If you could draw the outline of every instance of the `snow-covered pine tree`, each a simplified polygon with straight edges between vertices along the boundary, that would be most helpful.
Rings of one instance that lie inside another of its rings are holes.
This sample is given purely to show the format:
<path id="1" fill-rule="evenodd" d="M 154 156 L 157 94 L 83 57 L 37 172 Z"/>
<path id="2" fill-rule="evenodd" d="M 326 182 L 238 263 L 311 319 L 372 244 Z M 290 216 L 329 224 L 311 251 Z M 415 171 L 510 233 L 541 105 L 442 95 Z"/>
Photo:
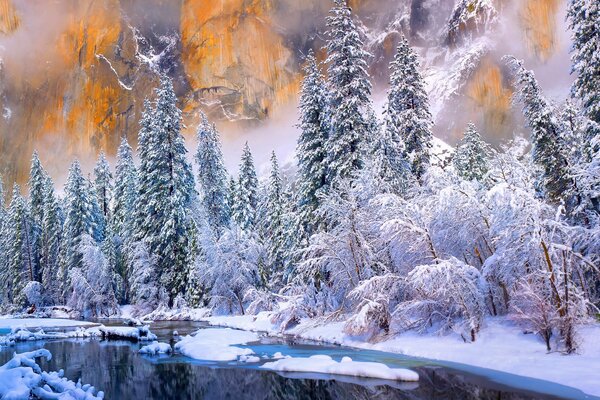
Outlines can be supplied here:
<path id="1" fill-rule="evenodd" d="M 9 227 L 8 214 L 5 205 L 5 199 L 4 184 L 2 176 L 0 176 L 0 307 L 5 306 L 10 302 L 9 295 L 10 288 L 9 279 L 8 263 L 9 233 Z"/>
<path id="2" fill-rule="evenodd" d="M 543 94 L 533 72 L 523 67 L 523 62 L 512 57 L 505 57 L 506 61 L 515 72 L 516 76 L 515 82 L 518 89 L 518 97 L 523 105 L 523 112 L 528 125 L 531 130 L 531 135 L 533 147 L 533 159 L 542 170 L 542 182 L 547 198 L 553 202 L 565 201 L 568 205 L 573 199 L 567 198 L 573 195 L 573 182 L 570 176 L 569 166 L 564 141 L 559 124 L 554 114 L 554 110 Z"/>
<path id="3" fill-rule="evenodd" d="M 187 152 L 181 132 L 181 111 L 177 106 L 177 100 L 171 80 L 163 75 L 160 86 L 156 91 L 156 105 L 153 110 L 146 110 L 140 133 L 140 152 L 141 164 L 139 173 L 138 224 L 137 238 L 147 243 L 151 253 L 158 256 L 158 270 L 161 283 L 168 293 L 170 306 L 186 286 L 186 272 L 193 257 L 190 232 L 194 228 L 190 210 L 195 196 L 194 179 L 191 166 L 186 158 Z"/>
<path id="4" fill-rule="evenodd" d="M 284 251 L 285 240 L 284 233 L 284 202 L 283 183 L 278 161 L 274 151 L 272 152 L 271 159 L 271 173 L 268 181 L 265 205 L 265 209 L 266 213 L 263 228 L 263 237 L 266 241 L 266 247 L 268 259 L 267 268 L 262 275 L 262 279 L 266 286 L 273 287 L 279 284 L 283 275 L 283 260 L 285 256 Z"/>
<path id="5" fill-rule="evenodd" d="M 198 165 L 199 175 L 200 196 L 201 202 L 207 214 L 210 226 L 218 233 L 223 228 L 228 226 L 230 217 L 230 210 L 228 209 L 227 194 L 227 172 L 224 163 L 219 136 L 216 126 L 210 124 L 205 114 L 201 112 L 201 121 L 197 133 L 198 145 L 195 158 Z"/>
<path id="6" fill-rule="evenodd" d="M 41 254 L 42 280 L 44 291 L 44 296 L 47 302 L 51 303 L 56 302 L 60 295 L 60 286 L 58 280 L 58 268 L 62 234 L 62 222 L 60 216 L 60 211 L 58 202 L 54 192 L 54 186 L 51 178 L 46 175 L 43 192 L 43 214 L 41 242 Z"/>
<path id="7" fill-rule="evenodd" d="M 399 47 L 394 59 L 390 64 L 390 87 L 387 97 L 387 103 L 385 108 L 384 125 L 380 135 L 374 143 L 373 163 L 377 173 L 386 184 L 384 190 L 388 189 L 395 193 L 400 193 L 404 192 L 408 184 L 412 167 L 405 155 L 403 116 L 406 108 L 404 104 L 405 87 L 404 83 L 407 72 L 403 69 L 406 61 L 401 57 L 406 57 L 408 44 L 403 41 Z"/>
<path id="8" fill-rule="evenodd" d="M 489 169 L 488 161 L 489 151 L 489 147 L 481 137 L 474 124 L 469 123 L 462 139 L 457 147 L 452 160 L 457 173 L 463 178 L 467 180 L 472 180 L 483 181 Z"/>
<path id="9" fill-rule="evenodd" d="M 43 217 L 43 197 L 44 185 L 47 173 L 42 166 L 37 151 L 35 151 L 32 156 L 30 172 L 28 184 L 29 192 L 29 205 L 31 221 L 33 252 L 34 277 L 36 281 L 40 281 L 42 275 L 40 262 L 41 252 L 41 228 Z"/>
<path id="10" fill-rule="evenodd" d="M 420 180 L 424 174 L 430 160 L 430 153 L 432 145 L 432 117 L 429 110 L 428 96 L 426 91 L 419 61 L 416 54 L 409 45 L 404 37 L 400 42 L 393 64 L 394 76 L 394 85 L 390 90 L 390 97 L 394 99 L 389 103 L 387 112 L 392 114 L 386 117 L 394 121 L 394 130 L 402 135 L 404 146 L 405 156 L 410 162 L 413 174 Z"/>
<path id="11" fill-rule="evenodd" d="M 100 241 L 98 223 L 99 221 L 94 209 L 98 210 L 98 206 L 94 206 L 95 198 L 91 192 L 88 181 L 83 177 L 79 161 L 74 161 L 71 166 L 65 187 L 65 220 L 63 232 L 63 246 L 61 247 L 60 268 L 60 282 L 62 286 L 62 296 L 63 300 L 67 300 L 70 290 L 70 286 L 69 275 L 71 270 L 82 267 L 82 255 L 79 250 L 82 236 L 86 234 L 93 236 L 95 240 Z"/>
<path id="12" fill-rule="evenodd" d="M 147 221 L 147 195 L 153 183 L 153 177 L 150 173 L 150 164 L 151 160 L 150 153 L 150 149 L 157 145 L 151 143 L 155 136 L 151 134 L 153 127 L 153 107 L 151 102 L 145 98 L 144 107 L 139 124 L 140 124 L 140 129 L 138 133 L 138 138 L 137 153 L 139 157 L 140 163 L 138 170 L 135 205 L 134 204 L 133 236 L 135 241 L 141 241 L 145 239 L 148 228 L 151 221 Z"/>
<path id="13" fill-rule="evenodd" d="M 23 295 L 22 291 L 29 281 L 34 281 L 34 248 L 31 217 L 25 200 L 21 194 L 19 186 L 15 183 L 13 187 L 12 199 L 9 209 L 9 215 L 10 239 L 8 251 L 9 258 L 9 262 L 8 266 L 11 292 L 10 299 L 14 304 L 23 305 L 26 299 Z"/>
<path id="14" fill-rule="evenodd" d="M 110 166 L 103 151 L 101 152 L 94 169 L 94 187 L 98 205 L 99 205 L 101 213 L 106 224 L 109 220 L 110 214 L 110 207 L 112 195 L 112 174 L 110 170 Z"/>
<path id="15" fill-rule="evenodd" d="M 594 137 L 600 136 L 600 58 L 598 54 L 600 50 L 600 2 L 593 0 L 569 0 L 567 16 L 572 33 L 573 46 L 572 51 L 572 72 L 576 75 L 572 90 L 573 95 L 581 100 L 584 113 L 594 124 L 590 124 L 588 128 L 588 143 Z M 600 150 L 600 142 L 598 148 L 594 150 Z"/>
<path id="16" fill-rule="evenodd" d="M 230 176 L 229 178 L 227 194 L 227 202 L 229 213 L 230 221 L 235 221 L 234 217 L 234 213 L 237 206 L 236 204 L 237 198 L 237 182 L 233 176 Z"/>
<path id="17" fill-rule="evenodd" d="M 560 112 L 560 116 L 559 121 L 561 129 L 561 135 L 565 144 L 565 148 L 568 159 L 571 165 L 578 163 L 585 160 L 585 146 L 581 146 L 584 141 L 584 134 L 583 119 L 579 110 L 571 99 L 567 99 Z"/>
<path id="18" fill-rule="evenodd" d="M 298 160 L 298 199 L 299 217 L 303 233 L 306 239 L 318 229 L 320 224 L 315 213 L 320 203 L 318 194 L 322 192 L 326 185 L 326 148 L 329 128 L 328 123 L 327 98 L 325 83 L 312 50 L 307 57 L 300 97 L 300 122 L 298 126 L 301 130 L 296 152 Z"/>
<path id="19" fill-rule="evenodd" d="M 246 141 L 241 159 L 238 182 L 237 184 L 233 215 L 234 220 L 243 231 L 249 231 L 255 227 L 256 219 L 256 215 L 258 204 L 258 197 L 257 193 L 258 187 L 258 180 L 252 154 Z"/>
<path id="20" fill-rule="evenodd" d="M 360 32 L 353 20 L 352 11 L 347 5 L 346 0 L 334 0 L 334 5 L 327 19 L 327 53 L 329 102 L 330 124 L 326 155 L 327 175 L 328 184 L 340 178 L 346 178 L 362 167 L 366 144 L 373 140 L 369 118 L 372 108 L 370 96 L 372 87 L 369 78 L 367 60 L 370 55 L 364 49 L 364 45 Z"/>
<path id="21" fill-rule="evenodd" d="M 117 161 L 115 173 L 114 200 L 112 215 L 112 226 L 115 234 L 123 240 L 131 239 L 133 231 L 133 223 L 135 211 L 137 176 L 137 170 L 134 163 L 133 152 L 126 138 L 123 138 L 119 147 L 117 154 Z"/>

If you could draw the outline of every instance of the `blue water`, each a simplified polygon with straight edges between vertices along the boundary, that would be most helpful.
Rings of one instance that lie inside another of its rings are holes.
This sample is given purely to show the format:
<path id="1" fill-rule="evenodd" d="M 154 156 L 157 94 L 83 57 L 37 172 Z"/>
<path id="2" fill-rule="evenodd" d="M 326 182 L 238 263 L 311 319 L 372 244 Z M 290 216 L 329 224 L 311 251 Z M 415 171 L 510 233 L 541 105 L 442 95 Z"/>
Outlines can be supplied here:
<path id="1" fill-rule="evenodd" d="M 394 354 L 300 341 L 289 338 L 264 338 L 259 342 L 246 345 L 259 356 L 265 356 L 260 363 L 250 364 L 236 362 L 218 363 L 195 360 L 179 355 L 152 357 L 140 355 L 138 351 L 142 345 L 123 341 L 101 341 L 97 339 L 52 341 L 19 344 L 15 347 L 0 349 L 0 365 L 9 360 L 14 351 L 22 352 L 44 347 L 52 352 L 53 360 L 41 363 L 45 370 L 64 369 L 67 377 L 89 383 L 105 391 L 107 399 L 337 399 L 359 398 L 372 400 L 383 399 L 594 399 L 578 390 L 553 383 L 456 363 L 440 362 Z M 317 374 L 283 374 L 258 368 L 277 352 L 294 357 L 307 357 L 317 354 L 328 355 L 337 360 L 347 356 L 357 361 L 381 362 L 391 367 L 415 369 L 420 375 L 419 383 L 404 383 Z M 159 336 L 159 340 L 173 343 L 172 333 L 175 329 L 183 336 L 205 326 L 194 322 L 159 322 L 151 326 L 151 330 Z"/>

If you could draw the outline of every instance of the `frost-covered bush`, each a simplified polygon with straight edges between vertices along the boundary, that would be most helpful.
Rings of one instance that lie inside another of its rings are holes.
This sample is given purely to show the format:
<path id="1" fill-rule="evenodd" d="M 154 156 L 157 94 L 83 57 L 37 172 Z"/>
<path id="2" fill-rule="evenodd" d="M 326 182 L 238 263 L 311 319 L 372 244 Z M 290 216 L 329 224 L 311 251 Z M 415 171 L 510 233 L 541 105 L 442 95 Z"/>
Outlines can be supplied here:
<path id="1" fill-rule="evenodd" d="M 247 292 L 258 285 L 259 279 L 258 271 L 266 256 L 264 247 L 252 231 L 243 231 L 237 227 L 233 227 L 224 231 L 218 240 L 213 254 L 208 258 L 204 268 L 204 281 L 210 289 L 210 304 L 216 312 L 246 314 L 244 299 Z"/>
<path id="2" fill-rule="evenodd" d="M 36 281 L 29 281 L 22 291 L 24 295 L 27 300 L 28 304 L 35 306 L 37 309 L 42 304 L 43 300 L 43 293 L 42 295 L 43 288 L 41 283 Z"/>
<path id="3" fill-rule="evenodd" d="M 113 279 L 114 275 L 108 262 L 102 250 L 91 236 L 87 235 L 83 235 L 79 249 L 82 256 L 82 267 L 72 269 L 69 273 L 72 286 L 72 292 L 69 302 L 70 306 L 80 311 L 86 316 L 90 316 L 94 317 L 103 316 L 107 317 L 118 312 L 118 305 L 113 288 Z"/>
<path id="4" fill-rule="evenodd" d="M 329 194 L 323 198 L 320 211 L 330 229 L 312 236 L 309 245 L 303 252 L 302 256 L 303 260 L 298 267 L 298 272 L 309 279 L 314 279 L 318 286 L 327 287 L 335 301 L 334 308 L 341 306 L 347 294 L 363 280 L 367 279 L 384 270 L 375 252 L 375 244 L 376 238 L 373 234 L 371 223 L 371 214 L 368 206 L 361 198 L 360 188 L 354 185 L 348 180 L 342 180 L 331 189 Z"/>
<path id="5" fill-rule="evenodd" d="M 129 252 L 129 260 L 130 272 L 128 275 L 130 279 L 129 285 L 130 297 L 132 302 L 136 307 L 141 315 L 150 312 L 158 305 L 159 299 L 159 294 L 157 270 L 157 257 L 149 253 L 147 245 L 143 242 L 135 242 L 130 245 Z"/>
<path id="6" fill-rule="evenodd" d="M 451 329 L 461 334 L 466 341 L 465 335 L 473 342 L 482 326 L 486 308 L 483 295 L 484 291 L 484 283 L 478 270 L 455 258 L 446 260 L 440 260 L 434 264 L 418 266 L 408 275 L 408 296 L 410 300 L 401 303 L 394 312 L 394 319 L 400 329 L 415 329 L 423 333 L 431 327 L 441 333 Z"/>
<path id="7" fill-rule="evenodd" d="M 389 333 L 392 316 L 392 312 L 401 300 L 402 296 L 405 279 L 395 274 L 387 274 L 382 276 L 377 276 L 362 282 L 348 294 L 348 299 L 353 305 L 354 314 L 346 321 L 344 328 L 344 332 L 349 335 L 358 336 L 364 336 L 369 339 L 381 332 Z"/>

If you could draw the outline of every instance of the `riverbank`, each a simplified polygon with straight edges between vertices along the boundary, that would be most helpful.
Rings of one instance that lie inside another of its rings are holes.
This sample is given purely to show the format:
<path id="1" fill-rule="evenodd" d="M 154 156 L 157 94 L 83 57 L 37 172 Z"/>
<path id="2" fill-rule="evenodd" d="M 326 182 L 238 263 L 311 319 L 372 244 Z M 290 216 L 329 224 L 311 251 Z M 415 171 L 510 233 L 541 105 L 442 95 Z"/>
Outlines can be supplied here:
<path id="1" fill-rule="evenodd" d="M 370 343 L 355 337 L 351 337 L 343 333 L 343 322 L 329 322 L 305 320 L 285 333 L 299 338 L 366 349 L 382 351 L 443 361 L 455 362 L 553 382 L 579 389 L 592 396 L 600 396 L 600 324 L 594 324 L 582 327 L 580 331 L 581 346 L 576 354 L 566 355 L 556 352 L 548 353 L 539 337 L 533 334 L 524 334 L 521 329 L 505 318 L 488 318 L 476 341 L 472 343 L 465 343 L 459 335 L 451 334 L 443 336 L 433 335 L 420 335 L 413 332 L 409 332 L 374 343 Z M 212 325 L 266 333 L 270 335 L 282 335 L 277 326 L 271 322 L 271 314 L 266 311 L 255 316 L 222 316 L 206 317 L 202 319 Z"/>

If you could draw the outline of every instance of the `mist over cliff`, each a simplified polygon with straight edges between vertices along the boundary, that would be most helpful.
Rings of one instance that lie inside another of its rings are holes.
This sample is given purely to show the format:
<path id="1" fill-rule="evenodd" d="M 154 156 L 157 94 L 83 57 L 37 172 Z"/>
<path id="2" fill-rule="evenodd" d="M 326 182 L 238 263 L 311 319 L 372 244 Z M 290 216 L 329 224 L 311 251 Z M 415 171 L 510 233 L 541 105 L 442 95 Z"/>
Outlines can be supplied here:
<path id="1" fill-rule="evenodd" d="M 188 130 L 191 139 L 200 109 L 208 113 L 224 133 L 226 154 L 233 161 L 246 138 L 259 149 L 275 145 L 286 151 L 293 149 L 295 106 L 304 55 L 312 48 L 322 57 L 326 13 L 332 4 L 326 0 L 178 0 L 0 0 L 0 169 L 7 183 L 26 180 L 31 152 L 36 148 L 51 174 L 57 176 L 74 156 L 90 166 L 100 149 L 113 155 L 121 138 L 126 136 L 134 145 L 144 98 L 150 96 L 161 71 L 173 78 Z M 564 0 L 469 0 L 461 11 L 458 0 L 352 0 L 351 4 L 361 22 L 371 58 L 371 72 L 376 88 L 375 102 L 381 103 L 385 93 L 389 63 L 400 35 L 405 34 L 422 57 L 438 136 L 451 142 L 460 136 L 467 122 L 473 120 L 490 141 L 497 143 L 524 129 L 511 103 L 512 89 L 501 56 L 510 53 L 525 59 L 528 67 L 533 69 L 553 100 L 561 102 L 569 90 L 569 35 L 564 26 Z"/>

